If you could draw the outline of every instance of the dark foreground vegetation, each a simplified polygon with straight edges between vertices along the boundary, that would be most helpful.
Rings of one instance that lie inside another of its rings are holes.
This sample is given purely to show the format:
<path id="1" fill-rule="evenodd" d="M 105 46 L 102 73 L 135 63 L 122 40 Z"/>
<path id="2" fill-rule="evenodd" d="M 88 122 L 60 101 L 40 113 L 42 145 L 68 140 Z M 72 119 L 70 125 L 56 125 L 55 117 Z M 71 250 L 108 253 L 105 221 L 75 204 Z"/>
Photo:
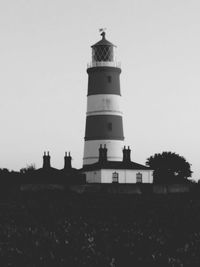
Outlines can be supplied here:
<path id="1" fill-rule="evenodd" d="M 98 267 L 115 266 L 191 266 L 199 266 L 200 262 L 200 199 L 198 190 L 192 193 L 180 194 L 155 195 L 151 194 L 137 195 L 82 194 L 78 195 L 71 192 L 55 190 L 51 191 L 44 190 L 37 192 L 19 192 L 15 194 L 1 191 L 0 202 L 0 266 L 24 266 L 28 267 L 53 266 L 77 266 Z"/>

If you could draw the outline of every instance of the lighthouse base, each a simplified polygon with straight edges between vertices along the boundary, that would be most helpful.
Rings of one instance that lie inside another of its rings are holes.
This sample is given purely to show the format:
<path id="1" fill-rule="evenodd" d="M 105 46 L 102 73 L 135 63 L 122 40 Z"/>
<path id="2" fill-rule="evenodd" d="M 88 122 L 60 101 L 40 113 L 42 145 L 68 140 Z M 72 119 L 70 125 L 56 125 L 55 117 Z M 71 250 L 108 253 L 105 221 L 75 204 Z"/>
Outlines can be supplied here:
<path id="1" fill-rule="evenodd" d="M 84 165 L 92 164 L 99 161 L 99 150 L 101 144 L 103 146 L 106 145 L 107 151 L 107 160 L 110 161 L 122 161 L 123 155 L 122 151 L 124 146 L 124 141 L 120 140 L 91 140 L 89 141 L 85 141 L 84 150 L 83 166 Z"/>

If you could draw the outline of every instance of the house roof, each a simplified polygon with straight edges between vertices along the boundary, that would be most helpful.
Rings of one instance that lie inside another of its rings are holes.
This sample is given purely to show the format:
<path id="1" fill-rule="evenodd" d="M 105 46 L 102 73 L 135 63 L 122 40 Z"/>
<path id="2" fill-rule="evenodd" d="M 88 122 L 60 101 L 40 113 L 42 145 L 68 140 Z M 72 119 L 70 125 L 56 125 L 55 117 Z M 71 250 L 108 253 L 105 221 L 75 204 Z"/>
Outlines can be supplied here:
<path id="1" fill-rule="evenodd" d="M 46 174 L 51 175 L 56 174 L 54 175 L 63 174 L 67 174 L 65 175 L 69 174 L 70 175 L 78 173 L 78 170 L 74 168 L 64 169 L 65 168 L 61 169 L 57 169 L 52 167 L 48 168 L 41 168 L 36 170 L 36 173 L 39 174 Z"/>
<path id="2" fill-rule="evenodd" d="M 88 165 L 84 165 L 81 171 L 88 171 L 104 169 L 122 169 L 139 170 L 152 170 L 151 168 L 144 165 L 139 164 L 131 161 L 132 162 L 114 161 L 109 161 L 102 163 L 98 162 Z"/>
<path id="3" fill-rule="evenodd" d="M 75 174 L 79 172 L 79 170 L 75 168 L 71 168 L 67 169 L 63 168 L 64 169 L 59 170 L 60 172 L 68 174 Z"/>
<path id="4" fill-rule="evenodd" d="M 47 174 L 52 173 L 50 174 L 57 173 L 59 170 L 58 169 L 51 167 L 47 168 L 40 168 L 36 170 L 36 173 L 49 173 Z"/>

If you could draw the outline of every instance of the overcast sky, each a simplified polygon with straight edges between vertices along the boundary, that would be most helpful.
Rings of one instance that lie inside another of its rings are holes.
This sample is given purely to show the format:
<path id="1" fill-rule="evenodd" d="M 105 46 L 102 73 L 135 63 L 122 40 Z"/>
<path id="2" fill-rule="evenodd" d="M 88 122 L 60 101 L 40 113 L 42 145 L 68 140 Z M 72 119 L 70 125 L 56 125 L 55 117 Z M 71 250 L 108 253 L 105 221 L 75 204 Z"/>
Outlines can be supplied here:
<path id="1" fill-rule="evenodd" d="M 80 1 L 54 0 L 0 0 L 0 7 L 0 138 L 0 168 L 4 167 L 16 170 L 33 163 L 39 168 L 42 164 L 42 157 L 44 149 L 50 151 L 53 166 L 57 168 L 63 168 L 64 151 L 71 151 L 74 167 L 81 167 L 82 163 L 85 125 L 87 82 L 86 66 L 91 59 L 91 45 L 100 40 L 98 28 L 107 27 L 107 39 L 117 45 L 117 56 L 122 65 L 121 84 L 122 99 L 123 103 L 125 143 L 132 147 L 132 160 L 143 164 L 150 155 L 164 151 L 171 151 L 179 154 L 192 164 L 193 178 L 200 179 L 200 77 L 200 0 L 132 0 L 128 1 L 104 0 L 99 1 L 89 0 Z"/>

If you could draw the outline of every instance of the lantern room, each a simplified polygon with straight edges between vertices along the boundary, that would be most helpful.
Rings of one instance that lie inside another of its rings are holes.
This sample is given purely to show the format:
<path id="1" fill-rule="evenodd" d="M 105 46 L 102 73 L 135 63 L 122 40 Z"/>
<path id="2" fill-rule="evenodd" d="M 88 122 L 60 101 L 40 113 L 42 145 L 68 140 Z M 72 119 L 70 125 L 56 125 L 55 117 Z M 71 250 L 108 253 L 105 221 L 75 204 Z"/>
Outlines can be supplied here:
<path id="1" fill-rule="evenodd" d="M 91 46 L 92 50 L 92 61 L 89 65 L 88 63 L 88 68 L 92 67 L 107 66 L 116 67 L 120 67 L 120 63 L 118 62 L 116 62 L 116 52 L 115 50 L 116 46 L 110 42 L 105 38 L 105 32 L 104 30 L 101 34 L 102 38 L 100 41 L 95 44 Z"/>

